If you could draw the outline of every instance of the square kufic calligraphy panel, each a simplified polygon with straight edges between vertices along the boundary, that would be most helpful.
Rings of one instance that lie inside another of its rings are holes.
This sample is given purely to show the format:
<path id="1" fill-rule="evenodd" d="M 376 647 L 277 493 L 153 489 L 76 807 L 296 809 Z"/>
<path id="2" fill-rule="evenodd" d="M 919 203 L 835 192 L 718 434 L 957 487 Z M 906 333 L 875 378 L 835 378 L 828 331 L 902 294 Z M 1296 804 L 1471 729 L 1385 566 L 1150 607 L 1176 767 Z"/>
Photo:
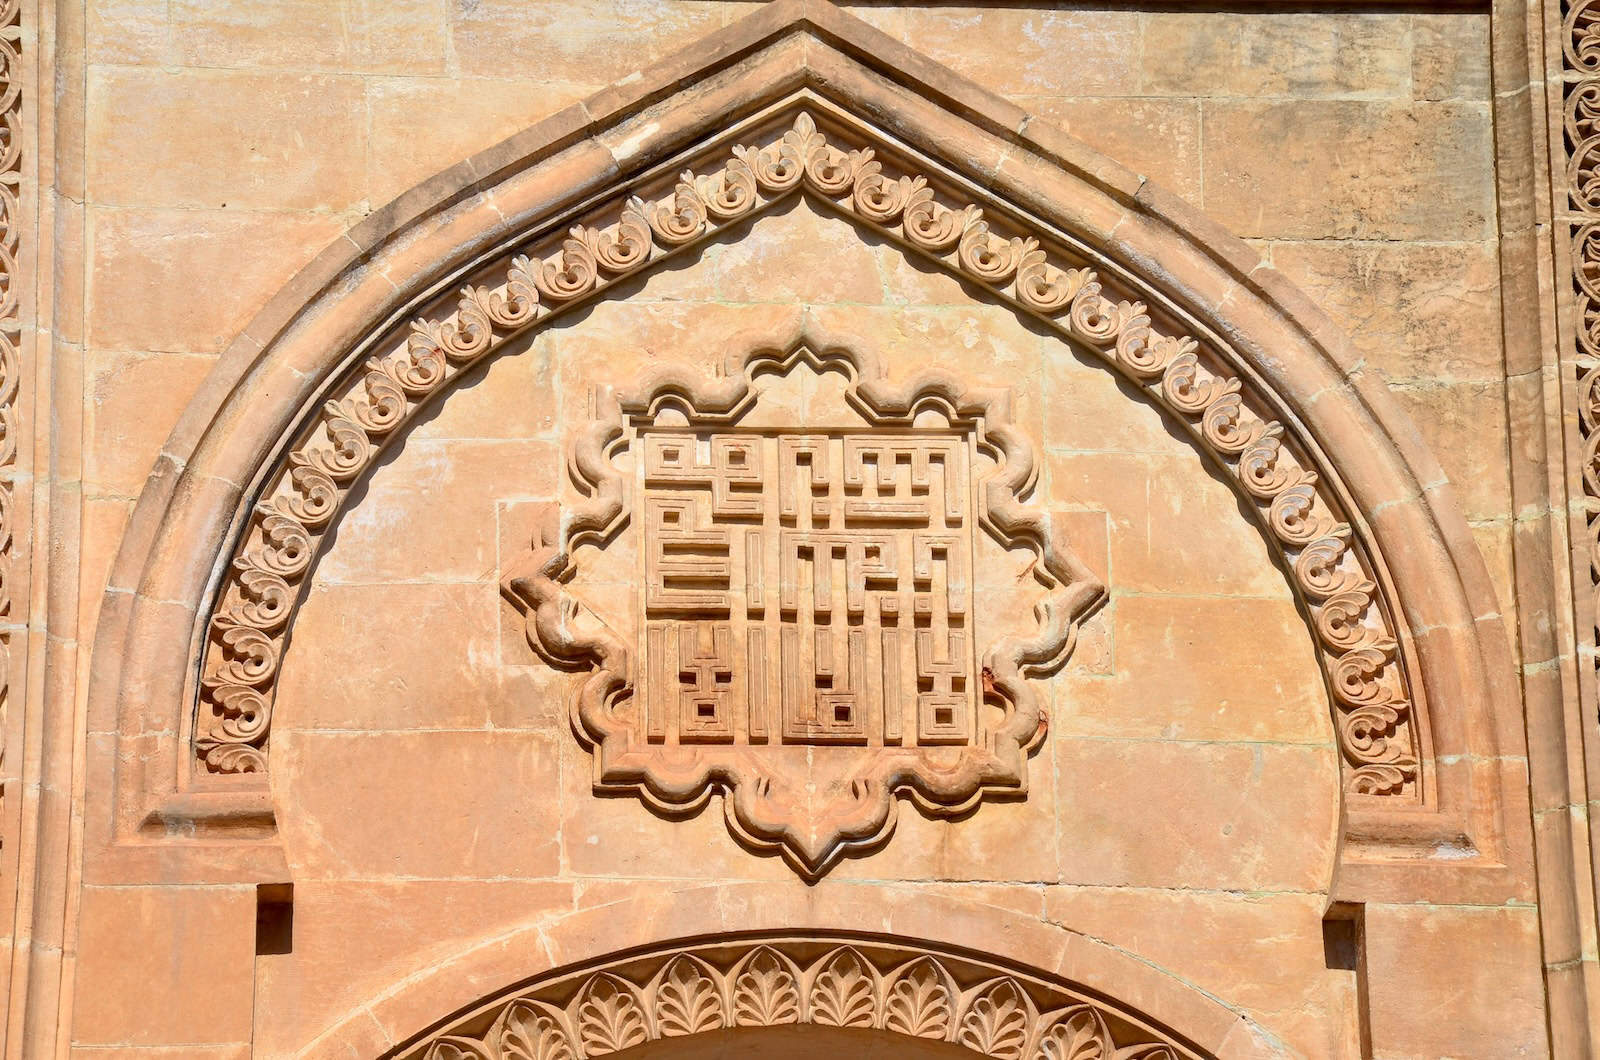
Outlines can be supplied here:
<path id="1" fill-rule="evenodd" d="M 817 433 L 656 428 L 643 433 L 636 469 L 642 537 L 637 629 L 645 630 L 638 685 L 640 738 L 652 743 L 902 746 L 969 745 L 977 733 L 979 681 L 972 616 L 975 509 L 971 432 L 890 430 Z"/>

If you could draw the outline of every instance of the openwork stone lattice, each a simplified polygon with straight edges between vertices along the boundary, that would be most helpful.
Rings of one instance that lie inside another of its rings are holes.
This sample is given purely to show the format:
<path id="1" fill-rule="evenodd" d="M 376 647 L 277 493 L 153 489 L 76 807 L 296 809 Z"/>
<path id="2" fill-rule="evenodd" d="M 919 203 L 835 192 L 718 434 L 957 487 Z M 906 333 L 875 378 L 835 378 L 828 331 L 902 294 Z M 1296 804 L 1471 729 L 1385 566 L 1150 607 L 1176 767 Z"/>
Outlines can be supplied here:
<path id="1" fill-rule="evenodd" d="M 876 1029 L 911 1038 L 950 1042 L 997 1060 L 1174 1060 L 1199 1054 L 1138 1016 L 1059 984 L 968 958 L 868 939 L 807 937 L 741 940 L 669 949 L 603 967 L 553 977 L 498 997 L 467 1016 L 386 1055 L 414 1060 L 572 1060 L 608 1055 L 652 1041 L 732 1028 L 807 1025 Z"/>
<path id="2" fill-rule="evenodd" d="M 717 377 L 684 367 L 657 370 L 575 438 L 569 473 L 588 499 L 564 509 L 551 506 L 532 550 L 502 581 L 507 596 L 525 611 L 528 641 L 544 657 L 562 666 L 592 666 L 574 705 L 573 726 L 595 749 L 597 789 L 632 791 L 668 812 L 699 805 L 721 788 L 730 825 L 748 844 L 780 850 L 804 875 L 816 877 L 846 850 L 874 844 L 893 829 L 896 793 L 913 798 L 929 813 L 964 813 L 987 793 L 1025 793 L 1027 753 L 1044 738 L 1047 717 L 1026 677 L 1055 670 L 1072 650 L 1078 621 L 1104 594 L 1047 513 L 1021 503 L 1038 474 L 1031 446 L 1010 418 L 1010 391 L 970 388 L 944 372 L 928 371 L 896 386 L 859 350 L 803 343 L 734 353 Z M 638 570 L 584 591 L 579 545 L 609 545 L 627 525 L 639 557 Z M 974 602 L 1009 593 L 1006 549 L 1025 550 L 1038 598 L 1010 608 L 1022 625 Z"/>
<path id="3" fill-rule="evenodd" d="M 1118 296 L 1114 282 L 1075 258 L 1076 253 L 971 202 L 971 195 L 868 141 L 860 125 L 822 129 L 807 108 L 756 128 L 745 143 L 712 152 L 663 185 L 640 184 L 634 194 L 560 236 L 534 242 L 464 289 L 453 307 L 443 303 L 340 383 L 266 486 L 215 602 L 200 671 L 200 697 L 192 741 L 200 767 L 211 774 L 246 773 L 264 770 L 276 676 L 288 628 L 316 550 L 354 482 L 420 407 L 500 345 L 573 306 L 604 295 L 626 277 L 721 234 L 794 194 L 804 194 L 951 272 L 1103 358 L 1185 428 L 1259 517 L 1309 615 L 1330 693 L 1350 793 L 1419 800 L 1420 740 L 1406 655 L 1378 569 L 1309 454 L 1214 349 L 1162 328 L 1142 302 Z"/>

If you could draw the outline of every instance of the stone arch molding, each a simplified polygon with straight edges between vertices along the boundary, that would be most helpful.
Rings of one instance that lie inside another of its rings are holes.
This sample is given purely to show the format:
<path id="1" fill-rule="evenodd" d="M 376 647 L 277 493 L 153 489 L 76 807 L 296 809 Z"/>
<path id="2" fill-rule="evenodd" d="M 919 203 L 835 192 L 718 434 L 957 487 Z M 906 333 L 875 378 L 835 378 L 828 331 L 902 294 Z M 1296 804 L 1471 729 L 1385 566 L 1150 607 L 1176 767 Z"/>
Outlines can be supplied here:
<path id="1" fill-rule="evenodd" d="M 335 386 L 331 397 L 295 431 L 298 441 L 275 464 L 215 597 L 200 675 L 201 696 L 192 742 L 201 768 L 214 775 L 265 771 L 275 679 L 298 601 L 319 544 L 334 524 L 347 493 L 411 417 L 477 361 L 577 304 L 612 293 L 651 265 L 717 236 L 736 238 L 749 228 L 737 224 L 802 193 L 951 271 L 1093 352 L 1140 386 L 1144 396 L 1177 418 L 1264 524 L 1313 620 L 1353 794 L 1421 799 L 1422 710 L 1393 619 L 1394 605 L 1378 591 L 1382 560 L 1353 534 L 1331 468 L 1318 469 L 1311 446 L 1297 443 L 1263 394 L 1250 393 L 1217 350 L 1202 349 L 1192 336 L 1158 328 L 1145 302 L 1132 300 L 1064 246 L 1045 249 L 1037 230 L 991 213 L 953 189 L 941 196 L 926 174 L 830 107 L 831 138 L 812 117 L 820 102 L 796 100 L 734 143 L 710 156 L 722 166 L 687 165 L 664 196 L 630 194 L 606 213 L 508 257 L 504 270 L 463 286 L 455 302 L 419 318 Z M 575 474 L 586 482 L 600 467 L 596 449 L 574 455 Z"/>
<path id="2" fill-rule="evenodd" d="M 1399 843 L 1409 859 L 1448 847 L 1448 869 L 1498 866 L 1502 748 L 1515 749 L 1515 729 L 1495 730 L 1495 705 L 1515 699 L 1504 635 L 1481 562 L 1435 464 L 1323 318 L 1244 247 L 1128 172 L 821 2 L 781 0 L 693 50 L 560 114 L 404 195 L 314 262 L 241 335 L 179 424 L 141 499 L 112 576 L 98 637 L 90 726 L 118 740 L 113 831 L 135 843 L 220 836 L 270 844 L 274 832 L 265 781 L 274 679 L 313 560 L 351 487 L 410 418 L 473 364 L 558 315 L 598 297 L 626 296 L 632 277 L 713 239 L 738 237 L 749 219 L 802 194 L 964 280 L 973 294 L 1007 304 L 1102 360 L 1182 426 L 1260 521 L 1301 601 L 1323 664 L 1345 769 L 1351 840 L 1370 855 Z"/>
<path id="3" fill-rule="evenodd" d="M 1044 973 L 906 940 L 825 932 L 787 935 L 752 935 L 662 946 L 569 971 L 549 973 L 477 1004 L 472 1010 L 383 1054 L 396 1060 L 585 1060 L 636 1049 L 649 1043 L 732 1030 L 811 1026 L 880 1031 L 903 1039 L 950 1043 L 992 1060 L 1184 1060 L 1209 1055 L 1135 1010 Z"/>

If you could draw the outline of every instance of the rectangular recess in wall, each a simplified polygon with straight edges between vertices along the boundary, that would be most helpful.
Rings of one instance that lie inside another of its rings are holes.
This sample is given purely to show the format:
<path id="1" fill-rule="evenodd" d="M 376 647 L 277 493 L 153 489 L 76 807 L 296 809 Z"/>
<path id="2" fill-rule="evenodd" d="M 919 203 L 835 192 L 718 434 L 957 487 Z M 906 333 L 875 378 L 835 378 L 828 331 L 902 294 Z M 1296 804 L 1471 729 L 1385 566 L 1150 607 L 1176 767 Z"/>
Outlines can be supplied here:
<path id="1" fill-rule="evenodd" d="M 257 885 L 256 936 L 255 952 L 258 956 L 288 954 L 292 952 L 293 923 L 293 883 L 277 883 Z"/>

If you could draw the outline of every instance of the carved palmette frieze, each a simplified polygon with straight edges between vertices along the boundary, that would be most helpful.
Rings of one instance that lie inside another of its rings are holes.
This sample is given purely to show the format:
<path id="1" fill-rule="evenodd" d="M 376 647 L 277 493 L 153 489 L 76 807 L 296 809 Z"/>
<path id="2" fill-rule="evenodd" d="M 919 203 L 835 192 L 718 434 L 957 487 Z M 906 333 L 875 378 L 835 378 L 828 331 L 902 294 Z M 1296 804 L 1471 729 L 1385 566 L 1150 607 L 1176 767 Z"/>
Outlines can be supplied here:
<path id="1" fill-rule="evenodd" d="M 1212 349 L 1161 328 L 1143 303 L 1119 295 L 1117 283 L 1030 232 L 867 144 L 859 130 L 825 130 L 802 109 L 770 136 L 714 154 L 653 191 L 648 185 L 615 205 L 606 223 L 582 225 L 510 256 L 500 276 L 465 287 L 455 305 L 416 320 L 407 337 L 348 377 L 307 428 L 262 496 L 216 599 L 204 652 L 194 744 L 201 767 L 209 773 L 246 773 L 264 769 L 276 675 L 288 625 L 316 549 L 353 483 L 423 404 L 491 350 L 674 252 L 740 229 L 735 224 L 794 194 L 807 194 L 1051 327 L 1064 338 L 1097 354 L 1135 383 L 1145 397 L 1181 422 L 1259 517 L 1308 613 L 1330 693 L 1350 793 L 1418 800 L 1421 736 L 1407 658 L 1379 570 L 1308 451 Z"/>
<path id="2" fill-rule="evenodd" d="M 1056 984 L 970 959 L 873 940 L 817 939 L 759 939 L 675 949 L 539 983 L 500 997 L 452 1024 L 388 1054 L 410 1060 L 576 1060 L 607 1055 L 651 1041 L 743 1028 L 814 1025 L 884 1031 L 904 1037 L 953 1043 L 979 1055 L 1006 1060 L 1177 1060 L 1198 1054 L 1139 1017 Z"/>
<path id="3" fill-rule="evenodd" d="M 687 365 L 659 367 L 623 393 L 597 395 L 605 411 L 569 445 L 569 475 L 583 498 L 548 508 L 531 550 L 510 565 L 501 583 L 506 597 L 524 613 L 527 639 L 539 656 L 583 674 L 573 703 L 573 728 L 594 752 L 596 789 L 631 792 L 669 813 L 699 806 L 718 789 L 732 830 L 751 845 L 779 851 L 804 875 L 815 878 L 848 850 L 867 848 L 889 834 L 901 794 L 933 814 L 966 814 L 986 795 L 1027 792 L 1027 757 L 1047 733 L 1045 709 L 1029 678 L 1051 672 L 1068 657 L 1080 622 L 1105 590 L 1075 555 L 1053 514 L 1023 503 L 1039 471 L 1031 445 L 1012 420 L 1010 390 L 974 387 L 938 370 L 895 382 L 849 340 L 819 338 L 809 330 L 800 339 L 737 345 L 715 375 Z M 592 587 L 580 549 L 629 539 L 639 559 L 630 607 L 614 575 Z M 979 600 L 980 590 L 1019 592 L 1019 580 L 1038 594 L 1004 615 Z M 818 1021 L 854 1025 L 860 1000 L 841 987 L 850 1008 L 819 1013 Z M 829 981 L 858 982 L 860 970 L 845 962 L 823 971 Z M 1028 555 L 1022 579 L 1006 570 L 1008 550 Z"/>

